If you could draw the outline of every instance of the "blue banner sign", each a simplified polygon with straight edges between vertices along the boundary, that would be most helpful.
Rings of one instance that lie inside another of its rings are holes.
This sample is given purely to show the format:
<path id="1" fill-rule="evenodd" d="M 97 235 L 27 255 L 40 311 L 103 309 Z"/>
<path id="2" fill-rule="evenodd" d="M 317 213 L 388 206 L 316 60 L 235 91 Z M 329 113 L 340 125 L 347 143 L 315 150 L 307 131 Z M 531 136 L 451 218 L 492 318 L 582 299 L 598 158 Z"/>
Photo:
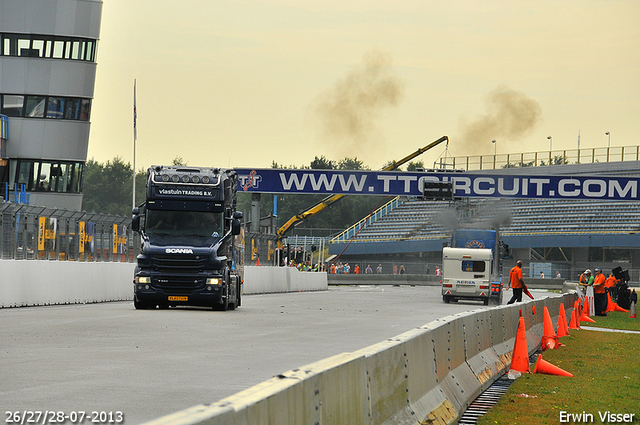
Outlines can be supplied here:
<path id="1" fill-rule="evenodd" d="M 461 172 L 404 172 L 370 171 L 315 170 L 274 169 L 236 169 L 238 176 L 238 191 L 268 193 L 368 195 L 395 195 L 420 196 L 425 182 L 452 182 L 455 197 L 547 198 L 576 199 L 640 200 L 638 189 L 640 179 L 636 178 L 611 177 L 524 175 L 498 175 L 476 174 Z"/>

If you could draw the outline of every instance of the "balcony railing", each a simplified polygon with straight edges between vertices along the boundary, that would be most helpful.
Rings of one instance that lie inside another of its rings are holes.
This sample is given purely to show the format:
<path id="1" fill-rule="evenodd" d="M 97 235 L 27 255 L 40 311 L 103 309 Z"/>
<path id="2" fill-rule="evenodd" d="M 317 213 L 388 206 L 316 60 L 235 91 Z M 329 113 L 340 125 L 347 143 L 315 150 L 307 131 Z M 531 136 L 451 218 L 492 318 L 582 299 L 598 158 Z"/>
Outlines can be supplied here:
<path id="1" fill-rule="evenodd" d="M 521 167 L 530 167 L 571 164 L 582 164 L 603 162 L 640 161 L 640 146 L 622 146 L 620 147 L 611 147 L 565 150 L 559 150 L 505 154 L 442 158 L 434 164 L 436 168 L 443 168 L 464 169 L 469 171 Z"/>

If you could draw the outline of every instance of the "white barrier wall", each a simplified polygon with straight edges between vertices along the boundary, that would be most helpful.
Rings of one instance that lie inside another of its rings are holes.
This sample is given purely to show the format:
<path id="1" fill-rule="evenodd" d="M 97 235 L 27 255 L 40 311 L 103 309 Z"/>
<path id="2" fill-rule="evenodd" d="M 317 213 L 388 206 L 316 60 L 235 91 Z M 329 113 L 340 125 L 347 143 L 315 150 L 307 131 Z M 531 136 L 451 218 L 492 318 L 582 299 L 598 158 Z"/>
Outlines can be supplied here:
<path id="1" fill-rule="evenodd" d="M 59 304 L 86 303 L 132 299 L 133 292 L 132 281 L 135 265 L 131 263 L 106 263 L 99 262 L 89 263 L 65 261 L 11 260 L 0 260 L 0 307 L 12 307 Z"/>
<path id="2" fill-rule="evenodd" d="M 133 299 L 133 277 L 135 264 L 131 263 L 51 261 L 28 260 L 0 260 L 0 307 L 13 307 L 43 305 L 103 302 Z M 251 294 L 327 290 L 327 273 L 301 272 L 294 268 L 264 267 L 245 267 L 244 284 L 244 294 Z"/>
<path id="3" fill-rule="evenodd" d="M 244 266 L 244 281 L 243 294 L 250 294 L 272 293 L 287 292 L 312 291 L 328 290 L 327 274 L 319 272 L 302 272 L 292 267 L 270 267 Z"/>
<path id="4" fill-rule="evenodd" d="M 391 339 L 352 353 L 344 353 L 285 373 L 213 404 L 200 405 L 151 421 L 147 425 L 185 425 L 189 424 L 230 425 L 362 424 L 369 425 L 413 424 L 417 423 L 446 424 L 455 423 L 470 403 L 509 368 L 520 314 L 524 317 L 530 355 L 540 346 L 544 319 L 543 310 L 547 306 L 555 326 L 561 303 L 564 303 L 566 317 L 571 317 L 571 309 L 577 296 L 573 293 L 557 297 L 547 297 L 524 303 L 466 312 L 440 319 Z"/>

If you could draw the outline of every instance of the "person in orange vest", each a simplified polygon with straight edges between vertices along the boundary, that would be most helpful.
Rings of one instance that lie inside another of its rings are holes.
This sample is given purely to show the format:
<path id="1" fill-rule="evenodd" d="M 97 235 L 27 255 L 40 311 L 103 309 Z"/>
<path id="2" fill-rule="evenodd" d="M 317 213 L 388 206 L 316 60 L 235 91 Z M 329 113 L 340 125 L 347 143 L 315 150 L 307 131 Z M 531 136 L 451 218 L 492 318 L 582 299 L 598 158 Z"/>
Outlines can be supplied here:
<path id="1" fill-rule="evenodd" d="M 582 273 L 581 274 L 579 278 L 579 283 L 584 286 L 587 282 L 588 280 L 586 275 L 586 271 Z"/>
<path id="2" fill-rule="evenodd" d="M 616 287 L 615 286 L 618 281 L 613 274 L 610 274 L 607 278 L 605 282 L 606 292 L 610 292 L 611 290 L 610 288 Z"/>
<path id="3" fill-rule="evenodd" d="M 354 268 L 354 272 L 355 274 L 359 274 L 360 269 L 359 265 L 356 265 Z"/>
<path id="4" fill-rule="evenodd" d="M 617 298 L 617 294 L 615 289 L 616 285 L 619 280 L 615 278 L 614 274 L 610 274 L 608 278 L 607 278 L 605 282 L 606 292 L 609 293 L 612 298 L 612 300 L 616 300 Z"/>
<path id="5" fill-rule="evenodd" d="M 608 315 L 604 312 L 606 309 L 608 300 L 606 296 L 605 283 L 606 279 L 600 267 L 594 269 L 595 273 L 593 288 L 594 292 L 595 316 L 604 316 Z"/>
<path id="6" fill-rule="evenodd" d="M 507 304 L 513 304 L 515 301 L 520 302 L 522 301 L 522 296 L 524 285 L 522 270 L 522 262 L 523 261 L 519 260 L 516 262 L 516 266 L 513 267 L 510 272 L 508 285 L 506 289 L 513 288 L 513 295 Z"/>

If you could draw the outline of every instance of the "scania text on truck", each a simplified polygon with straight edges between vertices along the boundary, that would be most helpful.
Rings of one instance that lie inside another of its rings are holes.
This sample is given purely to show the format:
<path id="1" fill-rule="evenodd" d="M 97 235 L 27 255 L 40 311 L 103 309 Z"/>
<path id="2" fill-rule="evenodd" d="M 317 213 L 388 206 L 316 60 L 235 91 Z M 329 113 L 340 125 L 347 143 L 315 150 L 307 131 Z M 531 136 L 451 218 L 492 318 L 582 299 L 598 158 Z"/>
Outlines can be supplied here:
<path id="1" fill-rule="evenodd" d="M 236 211 L 237 193 L 237 176 L 234 170 L 214 168 L 174 166 L 152 166 L 147 170 L 145 203 L 133 209 L 132 229 L 140 234 L 142 243 L 134 275 L 134 305 L 136 309 L 189 305 L 211 307 L 216 310 L 234 309 L 241 305 L 242 282 L 242 256 L 235 236 L 240 234 L 242 213 Z"/>
<path id="2" fill-rule="evenodd" d="M 502 303 L 503 290 L 501 279 L 501 258 L 500 254 L 501 244 L 496 241 L 497 231 L 470 230 L 460 229 L 452 239 L 455 243 L 455 247 L 443 247 L 442 291 L 443 301 L 447 303 L 464 299 L 481 300 L 486 306 L 491 302 L 498 304 Z"/>

